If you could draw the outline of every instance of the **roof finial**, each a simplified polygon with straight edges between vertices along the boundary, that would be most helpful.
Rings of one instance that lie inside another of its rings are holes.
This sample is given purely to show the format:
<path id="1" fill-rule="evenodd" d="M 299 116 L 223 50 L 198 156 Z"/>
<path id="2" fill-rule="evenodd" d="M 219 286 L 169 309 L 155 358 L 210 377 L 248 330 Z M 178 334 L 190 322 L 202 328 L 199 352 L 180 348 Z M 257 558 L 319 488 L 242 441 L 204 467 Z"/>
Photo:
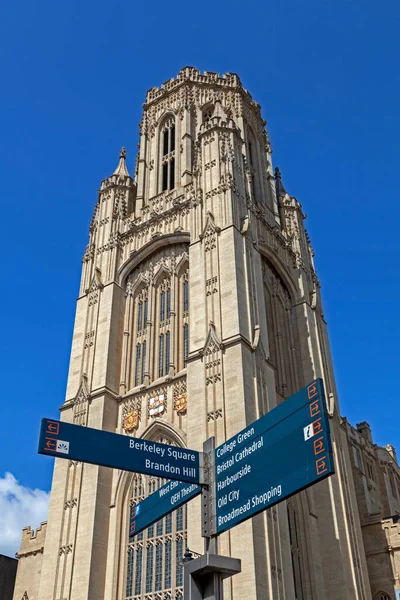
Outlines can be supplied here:
<path id="1" fill-rule="evenodd" d="M 119 158 L 119 162 L 113 174 L 114 175 L 119 175 L 131 177 L 130 176 L 126 166 L 126 151 L 125 147 L 122 147 L 120 151 Z"/>
<path id="2" fill-rule="evenodd" d="M 281 175 L 280 171 L 278 167 L 276 167 L 275 170 L 275 177 L 276 193 L 278 197 L 283 197 L 287 195 L 287 193 L 282 183 L 281 179 Z"/>

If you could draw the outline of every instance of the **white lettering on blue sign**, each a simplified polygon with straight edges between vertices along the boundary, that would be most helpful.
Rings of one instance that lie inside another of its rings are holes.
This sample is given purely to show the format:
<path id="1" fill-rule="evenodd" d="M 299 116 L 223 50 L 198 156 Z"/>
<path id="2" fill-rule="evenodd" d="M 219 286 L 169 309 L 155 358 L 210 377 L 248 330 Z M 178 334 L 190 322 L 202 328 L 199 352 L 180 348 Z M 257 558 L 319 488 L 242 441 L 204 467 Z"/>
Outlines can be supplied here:
<path id="1" fill-rule="evenodd" d="M 129 438 L 129 447 L 133 449 L 156 454 L 164 458 L 167 450 L 167 456 L 175 460 L 182 460 L 186 461 L 195 462 L 196 460 L 196 454 L 186 450 L 169 447 L 167 449 L 156 443 L 152 443 L 145 440 L 140 440 L 133 438 Z"/>
<path id="2" fill-rule="evenodd" d="M 225 515 L 218 516 L 218 526 L 221 526 L 230 521 L 235 519 L 251 510 L 251 508 L 260 507 L 269 503 L 271 499 L 273 499 L 276 497 L 281 497 L 282 493 L 282 486 L 278 485 L 265 492 L 255 495 L 251 498 L 243 505 L 233 509 Z"/>
<path id="3" fill-rule="evenodd" d="M 255 431 L 253 427 L 252 427 L 238 434 L 229 442 L 225 442 L 221 447 L 217 448 L 216 453 L 217 457 L 220 458 L 224 456 L 225 454 L 233 452 L 236 448 L 236 446 L 242 443 L 254 435 Z"/>

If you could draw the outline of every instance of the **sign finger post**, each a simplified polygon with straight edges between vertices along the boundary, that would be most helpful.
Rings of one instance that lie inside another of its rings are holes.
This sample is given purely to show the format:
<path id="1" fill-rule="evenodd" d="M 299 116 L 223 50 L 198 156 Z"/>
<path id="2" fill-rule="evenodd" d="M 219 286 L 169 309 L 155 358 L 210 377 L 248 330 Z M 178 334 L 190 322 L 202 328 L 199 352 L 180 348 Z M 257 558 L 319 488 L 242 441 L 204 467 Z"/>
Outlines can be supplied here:
<path id="1" fill-rule="evenodd" d="M 129 537 L 133 537 L 180 506 L 202 494 L 202 534 L 205 539 L 205 555 L 185 565 L 185 596 L 193 600 L 222 598 L 222 580 L 240 571 L 240 560 L 217 555 L 217 536 L 244 521 L 333 474 L 334 466 L 327 409 L 322 379 L 317 379 L 215 449 L 215 438 L 208 439 L 200 452 L 49 419 L 42 419 L 38 452 L 42 454 L 166 478 L 168 482 L 142 501 L 131 507 L 129 525 Z"/>

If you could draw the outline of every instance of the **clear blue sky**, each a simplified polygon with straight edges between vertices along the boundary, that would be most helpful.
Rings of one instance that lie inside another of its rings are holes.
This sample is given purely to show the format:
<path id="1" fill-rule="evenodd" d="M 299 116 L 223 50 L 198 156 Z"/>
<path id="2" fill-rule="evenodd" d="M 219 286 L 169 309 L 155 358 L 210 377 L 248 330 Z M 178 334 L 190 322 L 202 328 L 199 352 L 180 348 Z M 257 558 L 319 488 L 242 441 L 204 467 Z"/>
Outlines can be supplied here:
<path id="1" fill-rule="evenodd" d="M 0 477 L 9 470 L 23 486 L 50 489 L 52 461 L 35 453 L 41 416 L 57 416 L 64 397 L 75 306 L 83 251 L 100 181 L 114 171 L 121 145 L 127 146 L 129 167 L 133 171 L 142 103 L 147 89 L 176 75 L 183 66 L 192 65 L 202 70 L 238 73 L 247 89 L 262 106 L 272 143 L 274 165 L 281 169 L 286 190 L 302 203 L 315 252 L 332 347 L 342 413 L 354 424 L 365 419 L 371 423 L 376 443 L 400 445 L 398 426 L 399 254 L 398 204 L 399 140 L 399 53 L 400 5 L 398 0 L 304 0 L 190 3 L 104 1 L 34 2 L 22 1 L 4 5 L 0 25 L 0 53 L 2 57 L 1 132 L 0 152 L 2 221 L 1 364 Z"/>

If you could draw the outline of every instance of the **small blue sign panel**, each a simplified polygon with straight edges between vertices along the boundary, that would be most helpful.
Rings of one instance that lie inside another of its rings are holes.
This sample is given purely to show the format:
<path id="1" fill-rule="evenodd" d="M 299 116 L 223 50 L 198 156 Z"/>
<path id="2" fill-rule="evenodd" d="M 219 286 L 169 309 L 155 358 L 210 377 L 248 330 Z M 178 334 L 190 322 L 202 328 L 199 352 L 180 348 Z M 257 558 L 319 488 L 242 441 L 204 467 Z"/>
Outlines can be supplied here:
<path id="1" fill-rule="evenodd" d="M 398 588 L 396 591 L 396 600 L 400 600 L 400 591 Z"/>
<path id="2" fill-rule="evenodd" d="M 334 468 L 327 411 L 322 379 L 317 379 L 229 440 L 215 449 L 216 491 L 216 534 L 225 531 L 334 473 Z"/>
<path id="3" fill-rule="evenodd" d="M 38 452 L 42 454 L 99 465 L 107 467 L 162 477 L 175 480 L 198 484 L 200 481 L 199 452 L 155 442 L 58 421 L 42 418 Z"/>
<path id="4" fill-rule="evenodd" d="M 130 514 L 129 537 L 135 536 L 154 523 L 201 493 L 201 487 L 194 484 L 180 483 L 176 481 L 170 481 L 155 492 L 136 505 L 132 506 Z"/>

